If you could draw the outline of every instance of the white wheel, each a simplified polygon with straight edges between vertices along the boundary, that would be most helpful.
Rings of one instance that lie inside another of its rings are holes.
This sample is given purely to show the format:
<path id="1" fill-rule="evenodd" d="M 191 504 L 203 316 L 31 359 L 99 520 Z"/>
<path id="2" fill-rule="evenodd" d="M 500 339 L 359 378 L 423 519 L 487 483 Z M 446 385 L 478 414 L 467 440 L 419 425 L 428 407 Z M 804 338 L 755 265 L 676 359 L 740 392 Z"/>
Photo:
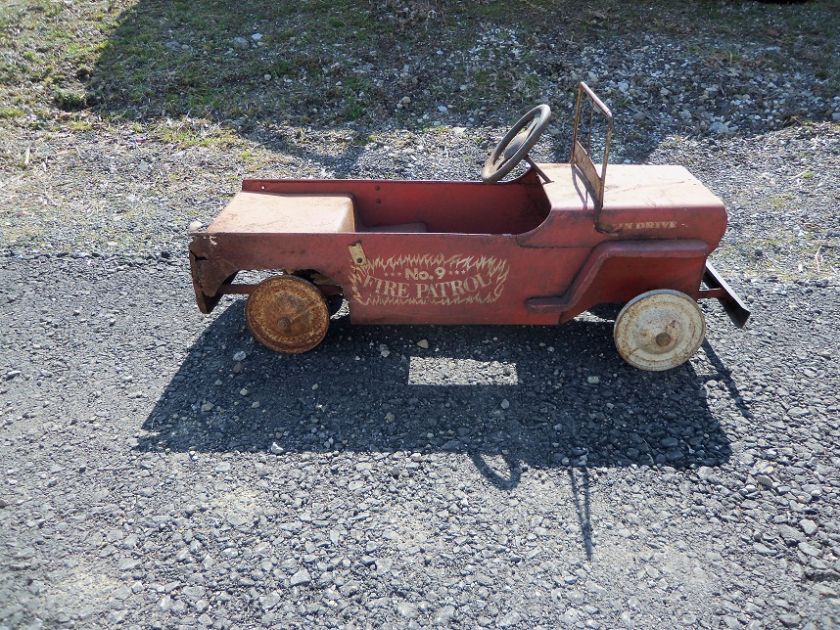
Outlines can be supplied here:
<path id="1" fill-rule="evenodd" d="M 614 341 L 619 353 L 625 361 L 637 368 L 650 371 L 663 371 L 683 364 L 698 350 L 705 336 L 705 320 L 697 302 L 685 294 L 674 290 L 663 289 L 651 291 L 638 295 L 624 306 L 615 320 Z"/>

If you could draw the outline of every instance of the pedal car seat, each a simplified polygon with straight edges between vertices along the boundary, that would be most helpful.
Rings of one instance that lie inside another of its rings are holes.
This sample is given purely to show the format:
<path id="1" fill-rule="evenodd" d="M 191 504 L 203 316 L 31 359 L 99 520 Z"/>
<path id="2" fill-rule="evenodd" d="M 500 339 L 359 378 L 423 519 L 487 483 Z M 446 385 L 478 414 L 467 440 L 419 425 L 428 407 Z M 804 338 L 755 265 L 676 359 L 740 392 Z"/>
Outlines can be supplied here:
<path id="1" fill-rule="evenodd" d="M 239 192 L 206 230 L 210 233 L 220 232 L 257 233 L 340 233 L 357 231 L 352 197 L 348 195 L 321 195 Z"/>

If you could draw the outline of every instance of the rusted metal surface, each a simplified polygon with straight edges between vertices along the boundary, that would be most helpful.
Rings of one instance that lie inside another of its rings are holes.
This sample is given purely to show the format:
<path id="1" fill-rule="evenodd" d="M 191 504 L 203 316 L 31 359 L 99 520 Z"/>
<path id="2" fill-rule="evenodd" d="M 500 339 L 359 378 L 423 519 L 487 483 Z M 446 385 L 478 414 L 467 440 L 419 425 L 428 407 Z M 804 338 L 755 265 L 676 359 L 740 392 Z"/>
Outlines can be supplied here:
<path id="1" fill-rule="evenodd" d="M 191 247 L 189 257 L 191 274 L 197 305 L 202 313 L 208 314 L 214 309 L 223 293 L 220 289 L 224 283 L 231 283 L 236 274 L 245 268 L 236 266 L 219 257 L 213 257 L 209 260 L 205 255 L 197 254 L 197 250 Z"/>
<path id="2" fill-rule="evenodd" d="M 544 104 L 533 108 L 517 121 L 490 153 L 484 164 L 481 175 L 482 181 L 489 183 L 497 182 L 513 170 L 519 162 L 527 159 L 530 163 L 528 152 L 536 143 L 548 124 L 551 113 L 550 108 Z M 537 167 L 536 172 L 541 173 Z"/>
<path id="3" fill-rule="evenodd" d="M 584 246 L 594 246 L 602 242 L 614 240 L 667 240 L 700 239 L 707 243 L 710 251 L 716 248 L 726 229 L 727 218 L 723 202 L 687 171 L 684 167 L 669 165 L 614 165 L 610 167 L 610 177 L 605 188 L 606 196 L 600 215 L 600 226 L 595 226 L 596 204 L 589 188 L 577 169 L 568 164 L 540 164 L 552 182 L 541 185 L 552 209 L 539 229 L 520 234 L 517 239 L 520 244 L 535 247 L 554 247 L 572 242 Z"/>
<path id="4" fill-rule="evenodd" d="M 348 301 L 353 324 L 559 324 L 600 303 L 626 302 L 658 288 L 677 291 L 691 299 L 719 298 L 737 323 L 746 321 L 748 310 L 706 260 L 725 233 L 727 217 L 723 203 L 681 166 L 612 165 L 608 182 L 602 169 L 600 199 L 576 164 L 539 164 L 543 179 L 533 168 L 514 181 L 501 183 L 359 180 L 244 180 L 241 196 L 207 230 L 192 233 L 190 259 L 197 302 L 202 312 L 210 312 L 224 293 L 250 293 L 248 317 L 256 336 L 272 347 L 304 347 L 323 336 L 327 322 L 304 340 L 285 342 L 280 318 L 269 313 L 279 308 L 280 287 L 295 281 L 287 274 L 280 285 L 266 281 L 264 289 L 234 282 L 240 270 L 284 270 L 314 281 L 293 287 L 290 308 L 301 308 L 302 323 L 326 311 L 304 306 L 316 303 L 315 295 L 342 295 Z M 308 216 L 309 203 L 317 200 L 317 216 Z"/>
<path id="5" fill-rule="evenodd" d="M 597 246 L 607 243 L 657 242 L 662 265 L 628 256 L 614 271 L 598 279 L 600 299 L 626 291 L 629 273 L 644 288 L 671 287 L 693 295 L 698 290 L 706 254 L 715 248 L 725 228 L 725 213 L 721 202 L 689 207 L 675 192 L 659 197 L 661 206 L 647 208 L 621 205 L 613 199 L 604 211 L 604 217 L 617 227 L 609 235 L 593 229 L 594 212 L 586 192 L 575 193 L 572 171 L 544 165 L 553 182 L 537 186 L 523 181 L 487 186 L 455 182 L 428 182 L 418 189 L 416 182 L 349 182 L 343 184 L 354 199 L 357 222 L 382 224 L 389 209 L 394 209 L 394 222 L 406 223 L 405 208 L 409 207 L 413 218 L 429 226 L 428 233 L 348 232 L 325 234 L 250 233 L 237 231 L 194 234 L 191 249 L 195 257 L 203 260 L 199 284 L 209 299 L 220 291 L 229 269 L 314 269 L 336 281 L 349 301 L 354 323 L 472 323 L 551 324 L 560 322 L 560 315 L 535 312 L 526 305 L 530 297 L 563 296 Z M 492 259 L 502 260 L 507 269 L 493 303 L 470 299 L 473 287 L 471 280 L 466 293 L 447 283 L 464 276 L 434 262 Z M 342 183 L 317 181 L 301 182 L 259 182 L 269 191 L 301 188 L 320 193 Z M 706 252 L 676 265 L 688 241 L 701 241 Z M 486 197 L 482 190 L 498 189 L 498 197 Z M 482 233 L 482 222 L 500 233 Z M 570 305 L 566 319 L 581 311 Z M 378 267 L 372 274 L 364 272 L 371 265 Z M 386 277 L 377 270 L 387 264 Z M 453 297 L 447 304 L 439 298 Z M 659 186 L 657 194 L 669 187 Z"/>
<path id="6" fill-rule="evenodd" d="M 326 301 L 322 293 L 314 285 L 303 279 L 292 275 L 282 275 L 269 278 L 259 283 L 250 294 L 246 304 L 245 312 L 248 325 L 255 338 L 261 343 L 275 351 L 287 353 L 301 353 L 312 349 L 322 341 L 327 332 L 329 321 L 329 313 Z"/>
<path id="7" fill-rule="evenodd" d="M 616 319 L 614 329 L 614 341 L 620 355 L 633 366 L 647 371 L 661 371 L 673 368 L 687 361 L 699 348 L 705 336 L 705 320 L 695 300 L 684 293 L 672 290 L 654 290 L 642 294 L 629 301 L 622 309 Z"/>
<path id="8" fill-rule="evenodd" d="M 679 287 L 687 294 L 696 295 L 700 289 L 696 285 L 696 268 L 703 266 L 709 247 L 701 240 L 671 241 L 621 241 L 604 243 L 594 248 L 569 287 L 562 295 L 533 297 L 526 300 L 526 308 L 536 312 L 557 312 L 563 321 L 599 303 L 611 302 L 623 302 L 663 284 L 672 287 Z M 652 261 L 663 267 L 652 283 L 650 274 L 642 273 L 637 267 L 645 268 Z"/>
<path id="9" fill-rule="evenodd" d="M 731 320 L 737 327 L 741 328 L 745 326 L 750 317 L 751 313 L 749 309 L 710 262 L 706 261 L 703 277 L 703 281 L 710 289 L 701 293 L 710 293 L 709 297 L 717 297 L 720 301 Z M 713 292 L 719 292 L 716 296 Z"/>
<path id="10" fill-rule="evenodd" d="M 428 232 L 357 231 L 319 234 L 253 233 L 246 230 L 195 234 L 191 250 L 206 260 L 223 260 L 240 269 L 314 269 L 331 278 L 345 291 L 354 323 L 469 323 L 554 324 L 561 320 L 560 313 L 538 313 L 527 307 L 528 298 L 564 295 L 596 248 L 605 243 L 657 242 L 662 265 L 628 257 L 615 269 L 615 278 L 601 277 L 596 300 L 637 286 L 644 290 L 665 286 L 694 294 L 698 288 L 706 254 L 717 246 L 726 224 L 724 205 L 710 193 L 701 196 L 702 186 L 681 167 L 650 167 L 643 191 L 630 189 L 630 182 L 645 177 L 645 167 L 620 168 L 612 179 L 616 193 L 604 207 L 603 218 L 615 227 L 609 235 L 593 229 L 594 211 L 587 189 L 577 186 L 573 170 L 566 165 L 542 165 L 553 181 L 544 184 L 527 177 L 510 183 L 487 185 L 460 182 L 292 181 L 246 181 L 243 187 L 287 194 L 292 191 L 320 194 L 341 189 L 353 198 L 357 226 L 381 225 L 419 222 L 427 226 Z M 473 260 L 502 260 L 507 273 L 498 277 L 499 285 L 492 304 L 472 283 L 488 281 L 483 275 L 460 285 Z M 706 249 L 694 259 L 674 266 L 673 259 L 681 256 L 687 241 L 701 241 Z M 570 306 L 563 319 L 571 318 L 583 309 Z M 209 285 L 207 293 L 212 296 L 222 285 Z M 462 270 L 447 269 L 461 261 Z"/>
<path id="11" fill-rule="evenodd" d="M 595 221 L 597 227 L 600 223 L 600 214 L 604 203 L 606 176 L 613 125 L 613 115 L 611 111 L 589 87 L 585 82 L 580 82 L 578 87 L 573 128 L 572 149 L 570 163 L 580 169 L 588 184 L 593 188 L 596 214 Z M 592 148 L 591 136 L 592 130 L 592 113 L 595 108 L 603 115 L 607 122 L 607 126 L 604 144 L 604 151 L 601 162 L 601 175 L 598 175 L 596 166 L 591 156 Z M 588 98 L 591 104 L 586 147 L 579 141 L 579 131 L 582 106 L 584 97 Z"/>

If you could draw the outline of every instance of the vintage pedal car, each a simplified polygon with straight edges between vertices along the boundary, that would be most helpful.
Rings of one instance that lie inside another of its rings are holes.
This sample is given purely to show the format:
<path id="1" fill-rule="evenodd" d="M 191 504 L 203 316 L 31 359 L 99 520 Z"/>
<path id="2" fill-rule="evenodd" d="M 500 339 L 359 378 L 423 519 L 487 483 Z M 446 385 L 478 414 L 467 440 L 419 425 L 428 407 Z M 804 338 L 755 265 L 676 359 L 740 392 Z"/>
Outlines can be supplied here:
<path id="1" fill-rule="evenodd" d="M 560 324 L 601 303 L 625 303 L 614 324 L 614 341 L 623 359 L 644 370 L 666 370 L 687 361 L 703 343 L 706 322 L 696 300 L 718 298 L 736 325 L 744 326 L 750 312 L 706 260 L 724 234 L 728 218 L 723 203 L 681 166 L 613 165 L 607 170 L 613 114 L 583 82 L 578 89 L 570 164 L 534 164 L 527 155 L 547 125 L 551 110 L 545 105 L 537 106 L 517 122 L 488 157 L 479 182 L 361 180 L 244 180 L 241 190 L 206 230 L 193 231 L 188 253 L 198 308 L 208 314 L 224 294 L 248 294 L 245 315 L 254 337 L 272 350 L 288 353 L 308 352 L 324 339 L 330 320 L 329 297 L 344 296 L 353 324 Z M 582 105 L 605 116 L 607 133 L 601 165 L 596 165 L 579 137 Z M 234 283 L 237 273 L 244 270 L 278 270 L 258 284 Z M 524 159 L 531 167 L 515 181 L 498 182 Z"/>

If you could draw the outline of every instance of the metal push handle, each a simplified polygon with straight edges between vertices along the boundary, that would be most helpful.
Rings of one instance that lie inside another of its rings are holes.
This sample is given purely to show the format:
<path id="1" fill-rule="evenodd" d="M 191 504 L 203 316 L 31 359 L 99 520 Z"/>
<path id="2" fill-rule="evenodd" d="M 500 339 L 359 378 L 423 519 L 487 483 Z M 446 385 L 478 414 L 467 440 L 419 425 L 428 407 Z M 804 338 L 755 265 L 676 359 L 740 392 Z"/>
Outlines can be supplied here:
<path id="1" fill-rule="evenodd" d="M 571 163 L 578 168 L 594 191 L 596 215 L 595 219 L 598 223 L 604 200 L 604 191 L 613 123 L 613 115 L 611 111 L 591 89 L 586 83 L 581 81 L 578 86 L 573 131 Z M 607 129 L 600 176 L 598 175 L 596 166 L 591 157 L 592 109 L 598 109 L 607 121 Z M 587 140 L 587 147 L 583 146 L 579 140 L 578 135 L 582 105 L 584 95 L 589 98 L 593 106 L 590 110 Z"/>

